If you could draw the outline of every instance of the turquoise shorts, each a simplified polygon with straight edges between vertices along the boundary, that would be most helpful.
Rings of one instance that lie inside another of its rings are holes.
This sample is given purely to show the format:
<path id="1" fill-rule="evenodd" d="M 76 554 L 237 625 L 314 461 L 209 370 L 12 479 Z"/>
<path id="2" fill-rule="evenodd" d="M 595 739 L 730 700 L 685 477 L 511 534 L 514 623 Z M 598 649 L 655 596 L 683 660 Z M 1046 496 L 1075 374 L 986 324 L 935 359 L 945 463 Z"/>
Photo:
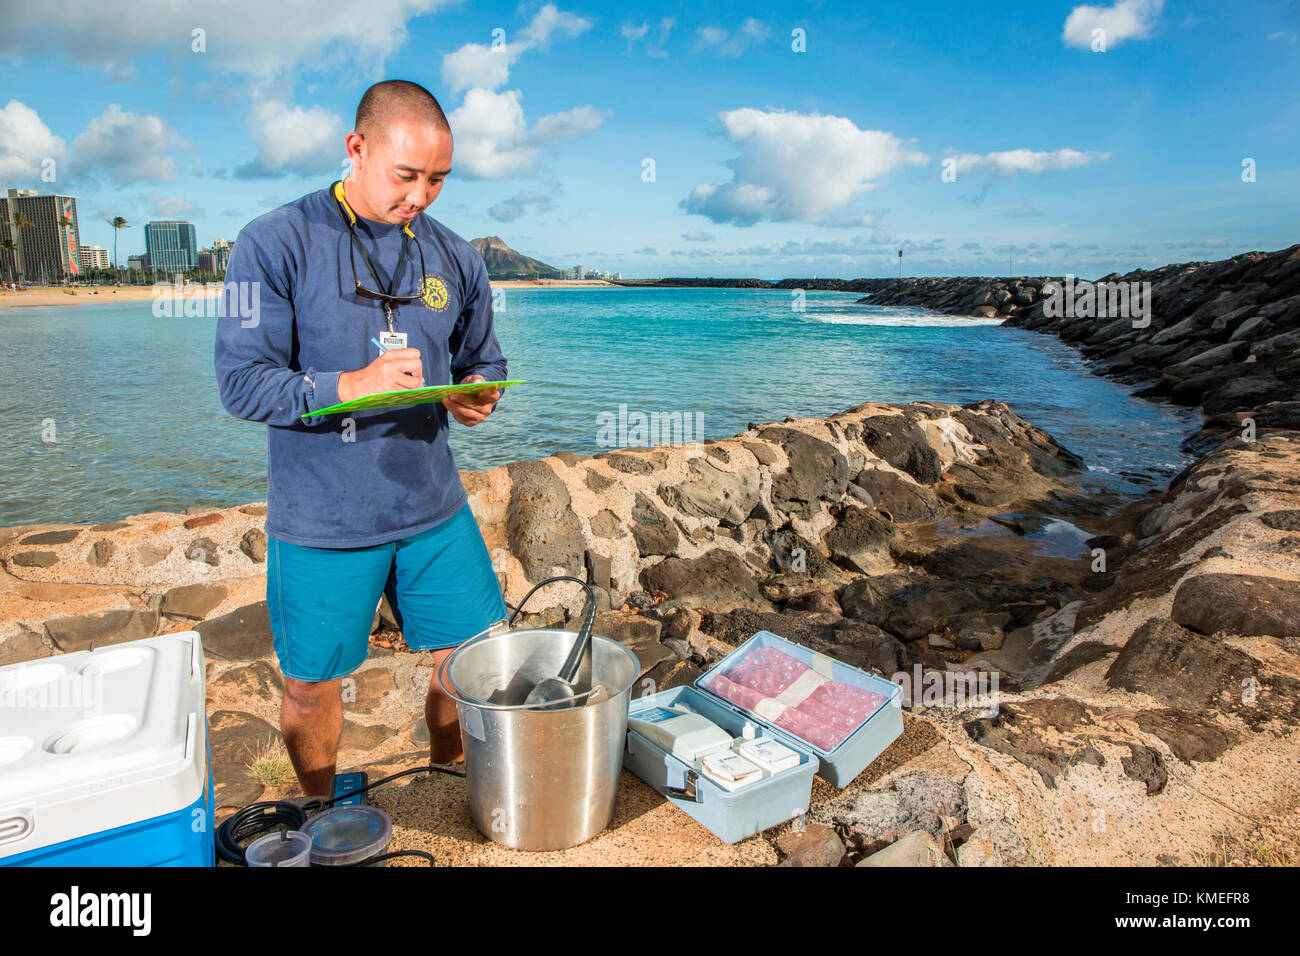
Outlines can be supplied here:
<path id="1" fill-rule="evenodd" d="M 486 547 L 468 503 L 457 514 L 426 531 L 392 543 L 364 548 L 327 549 L 296 545 L 267 536 L 267 602 L 276 653 L 284 676 L 298 681 L 319 682 L 341 678 L 355 671 L 368 657 L 370 629 L 381 594 L 386 594 L 406 643 L 415 651 L 436 650 L 457 646 L 507 616 L 506 605 Z"/>

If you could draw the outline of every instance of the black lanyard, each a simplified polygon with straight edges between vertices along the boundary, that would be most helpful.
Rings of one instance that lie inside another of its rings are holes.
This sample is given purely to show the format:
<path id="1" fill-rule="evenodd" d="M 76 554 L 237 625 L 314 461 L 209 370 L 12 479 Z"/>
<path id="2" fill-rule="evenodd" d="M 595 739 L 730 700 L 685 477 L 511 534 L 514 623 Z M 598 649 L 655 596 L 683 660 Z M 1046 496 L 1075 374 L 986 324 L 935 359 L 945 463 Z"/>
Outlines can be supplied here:
<path id="1" fill-rule="evenodd" d="M 402 241 L 397 262 L 392 276 L 387 284 L 382 281 L 369 255 L 358 238 L 352 222 L 344 206 L 333 193 L 331 188 L 331 195 L 334 200 L 336 208 L 350 234 L 350 241 L 354 241 L 379 290 L 391 296 L 397 276 L 400 272 L 407 254 L 409 235 L 405 229 L 402 230 Z"/>

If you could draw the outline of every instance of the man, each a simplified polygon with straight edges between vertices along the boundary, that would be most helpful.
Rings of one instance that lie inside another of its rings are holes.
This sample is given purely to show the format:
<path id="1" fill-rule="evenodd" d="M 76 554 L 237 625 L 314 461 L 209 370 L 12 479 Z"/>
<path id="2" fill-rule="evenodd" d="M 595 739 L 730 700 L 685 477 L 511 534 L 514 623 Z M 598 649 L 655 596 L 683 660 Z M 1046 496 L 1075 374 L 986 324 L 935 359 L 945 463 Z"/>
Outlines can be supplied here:
<path id="1" fill-rule="evenodd" d="M 445 115 L 434 97 L 414 82 L 385 81 L 366 90 L 345 143 L 353 171 L 344 181 L 302 197 L 250 222 L 239 234 L 230 259 L 215 346 L 215 366 L 222 404 L 233 416 L 268 424 L 267 600 L 276 651 L 285 679 L 280 728 L 305 795 L 330 795 L 342 726 L 341 681 L 366 660 L 370 627 L 381 593 L 386 595 L 411 649 L 432 651 L 435 667 L 425 706 L 433 763 L 449 763 L 462 758 L 456 708 L 438 682 L 437 668 L 455 646 L 506 616 L 505 602 L 448 445 L 448 412 L 465 427 L 483 423 L 501 397 L 498 389 L 432 403 L 321 416 L 311 413 L 364 395 L 428 385 L 505 380 L 507 367 L 494 332 L 491 290 L 482 257 L 466 241 L 423 212 L 436 199 L 451 168 L 453 140 Z"/>

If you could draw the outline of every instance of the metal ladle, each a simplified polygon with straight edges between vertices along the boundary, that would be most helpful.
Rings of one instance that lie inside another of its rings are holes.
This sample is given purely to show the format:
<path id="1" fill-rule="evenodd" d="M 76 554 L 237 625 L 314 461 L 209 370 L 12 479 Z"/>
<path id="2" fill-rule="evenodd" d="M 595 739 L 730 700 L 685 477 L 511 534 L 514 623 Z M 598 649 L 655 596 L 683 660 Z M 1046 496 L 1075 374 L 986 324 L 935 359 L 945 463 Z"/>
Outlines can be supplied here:
<path id="1" fill-rule="evenodd" d="M 556 677 L 549 677 L 537 682 L 525 699 L 524 704 L 542 709 L 563 709 L 578 705 L 576 698 L 584 694 L 592 695 L 591 676 L 592 664 L 591 637 L 596 605 L 592 589 L 586 582 L 574 577 L 557 577 L 542 583 L 566 580 L 581 584 L 586 592 L 586 604 L 578 634 Z"/>

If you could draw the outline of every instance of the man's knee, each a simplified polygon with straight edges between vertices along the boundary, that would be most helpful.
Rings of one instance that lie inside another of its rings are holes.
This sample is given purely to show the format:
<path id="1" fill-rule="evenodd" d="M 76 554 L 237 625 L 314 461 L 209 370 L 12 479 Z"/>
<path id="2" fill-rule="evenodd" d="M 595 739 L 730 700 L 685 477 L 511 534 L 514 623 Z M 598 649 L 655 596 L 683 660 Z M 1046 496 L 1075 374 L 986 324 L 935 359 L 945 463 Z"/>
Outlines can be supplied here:
<path id="1" fill-rule="evenodd" d="M 339 700 L 340 690 L 342 678 L 320 682 L 301 681 L 285 677 L 284 685 L 284 701 L 299 710 L 315 710 L 327 704 L 332 699 Z"/>

